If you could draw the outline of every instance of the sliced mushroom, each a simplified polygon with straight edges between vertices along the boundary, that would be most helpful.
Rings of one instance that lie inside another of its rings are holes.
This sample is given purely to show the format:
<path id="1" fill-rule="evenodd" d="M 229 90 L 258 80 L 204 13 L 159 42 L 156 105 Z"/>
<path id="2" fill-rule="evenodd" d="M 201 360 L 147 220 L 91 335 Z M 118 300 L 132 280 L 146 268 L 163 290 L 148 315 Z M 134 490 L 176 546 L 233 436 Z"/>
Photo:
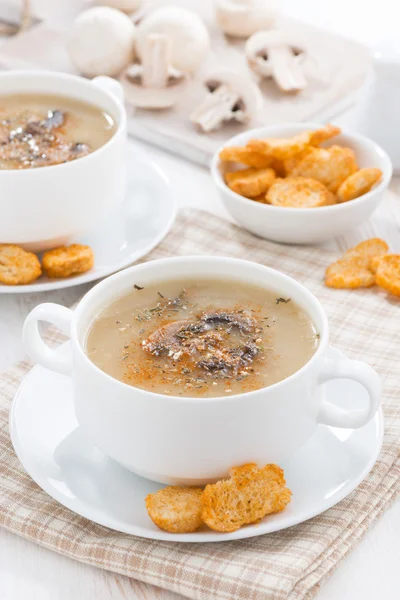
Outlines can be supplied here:
<path id="1" fill-rule="evenodd" d="M 142 349 L 156 356 L 165 355 L 173 361 L 177 361 L 183 358 L 212 375 L 218 373 L 228 377 L 233 373 L 237 373 L 239 369 L 251 364 L 261 349 L 256 344 L 256 319 L 241 313 L 233 312 L 218 311 L 200 315 L 195 321 L 183 320 L 174 321 L 162 326 L 155 331 L 146 339 L 142 341 Z M 237 329 L 237 336 L 230 335 L 233 328 Z"/>
<path id="2" fill-rule="evenodd" d="M 146 339 L 142 341 L 143 349 L 157 356 L 165 352 L 170 353 L 172 355 L 182 351 L 182 339 L 180 336 L 181 331 L 191 325 L 190 320 L 178 320 L 164 325 L 157 329 Z"/>
<path id="3" fill-rule="evenodd" d="M 57 129 L 63 125 L 65 120 L 63 112 L 58 110 L 50 110 L 46 119 L 39 121 L 30 121 L 26 126 L 24 131 L 26 134 L 37 135 L 41 135 L 52 130 L 53 129 Z"/>
<path id="4" fill-rule="evenodd" d="M 210 326 L 221 326 L 230 328 L 233 327 L 244 333 L 250 333 L 255 330 L 256 323 L 255 319 L 246 315 L 234 312 L 216 311 L 217 312 L 206 313 L 201 317 L 201 321 Z"/>
<path id="5" fill-rule="evenodd" d="M 294 92 L 306 89 L 307 83 L 303 70 L 302 63 L 305 57 L 305 49 L 295 38 L 292 33 L 275 29 L 274 31 L 265 31 L 256 33 L 247 40 L 245 47 L 245 53 L 250 68 L 256 73 L 262 77 L 273 77 L 279 88 L 285 92 Z"/>
<path id="6" fill-rule="evenodd" d="M 142 54 L 142 63 L 131 65 L 122 73 L 120 80 L 124 89 L 126 101 L 136 107 L 158 109 L 171 107 L 177 102 L 186 88 L 188 79 L 185 75 L 171 66 L 171 40 L 169 36 L 162 34 L 149 34 L 144 44 Z"/>
<path id="7" fill-rule="evenodd" d="M 190 120 L 199 127 L 203 132 L 209 132 L 220 128 L 224 122 L 235 120 L 243 123 L 249 121 L 258 111 L 262 105 L 262 95 L 257 85 L 250 79 L 234 71 L 226 70 L 221 70 L 210 75 L 205 82 L 208 92 L 203 102 L 191 115 Z"/>
<path id="8" fill-rule="evenodd" d="M 245 38 L 258 31 L 270 28 L 274 23 L 278 13 L 276 0 L 215 0 L 216 17 L 219 26 L 225 34 L 236 37 Z"/>

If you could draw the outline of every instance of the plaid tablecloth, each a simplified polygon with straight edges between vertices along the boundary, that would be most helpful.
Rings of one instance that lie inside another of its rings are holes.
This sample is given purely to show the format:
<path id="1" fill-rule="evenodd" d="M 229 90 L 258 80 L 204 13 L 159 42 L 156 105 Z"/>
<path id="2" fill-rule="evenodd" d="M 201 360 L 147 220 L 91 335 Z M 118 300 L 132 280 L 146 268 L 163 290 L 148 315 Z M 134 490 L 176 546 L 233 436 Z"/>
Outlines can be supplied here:
<path id="1" fill-rule="evenodd" d="M 10 531 L 74 559 L 166 588 L 197 600 L 254 600 L 259 599 L 290 600 L 311 598 L 325 580 L 358 542 L 369 527 L 400 494 L 400 411 L 399 388 L 400 301 L 374 289 L 351 291 L 330 290 L 323 286 L 323 270 L 336 256 L 316 248 L 282 246 L 259 239 L 207 213 L 189 210 L 181 214 L 169 236 L 145 260 L 179 255 L 200 254 L 234 256 L 265 264 L 291 275 L 309 288 L 321 301 L 329 317 L 333 344 L 353 358 L 365 360 L 381 374 L 384 384 L 385 437 L 383 447 L 376 465 L 363 483 L 343 501 L 312 520 L 280 532 L 240 541 L 210 544 L 183 544 L 146 540 L 116 532 L 90 522 L 59 505 L 37 486 L 24 471 L 13 451 L 8 432 L 9 407 L 18 386 L 31 367 L 30 363 L 24 362 L 0 374 L 0 523 Z M 62 341 L 61 334 L 52 333 L 53 342 Z"/>

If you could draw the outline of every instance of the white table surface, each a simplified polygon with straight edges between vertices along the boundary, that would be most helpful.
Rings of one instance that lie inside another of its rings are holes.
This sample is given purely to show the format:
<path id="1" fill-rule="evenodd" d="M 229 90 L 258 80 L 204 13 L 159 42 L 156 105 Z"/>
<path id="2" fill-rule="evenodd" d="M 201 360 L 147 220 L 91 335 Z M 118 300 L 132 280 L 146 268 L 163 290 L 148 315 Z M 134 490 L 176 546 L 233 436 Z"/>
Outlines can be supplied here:
<path id="1" fill-rule="evenodd" d="M 49 551 L 2 530 L 0 534 L 0 600 L 116 600 L 136 599 L 147 600 L 171 600 L 181 598 L 176 595 L 137 581 L 82 564 Z M 400 594 L 398 535 L 400 531 L 400 502 L 396 502 L 376 524 L 317 594 L 317 600 L 399 600 Z M 382 0 L 378 3 L 361 0 L 336 0 L 330 3 L 318 0 L 286 0 L 285 5 L 286 13 L 337 31 L 371 45 L 395 33 L 399 22 L 400 6 L 396 0 Z M 35 305 L 44 301 L 58 302 L 67 305 L 73 303 L 89 286 L 79 287 L 46 294 L 16 295 L 0 295 L 0 371 L 24 356 L 21 340 L 21 329 L 24 318 Z M 142 144 L 131 142 L 146 150 L 168 175 L 182 206 L 195 206 L 227 218 L 206 170 Z M 383 208 L 365 225 L 344 241 L 349 245 L 371 235 L 378 234 L 400 250 L 400 233 L 393 217 L 393 204 L 388 200 Z M 339 124 L 351 126 L 356 112 L 352 111 L 336 120 Z"/>

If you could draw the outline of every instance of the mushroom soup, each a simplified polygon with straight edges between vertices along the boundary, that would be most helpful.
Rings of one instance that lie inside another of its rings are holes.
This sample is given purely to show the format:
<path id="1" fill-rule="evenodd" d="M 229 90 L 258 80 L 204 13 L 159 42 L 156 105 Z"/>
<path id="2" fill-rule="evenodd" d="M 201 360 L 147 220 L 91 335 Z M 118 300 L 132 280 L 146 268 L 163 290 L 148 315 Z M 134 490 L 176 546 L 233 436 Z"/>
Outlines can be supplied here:
<path id="1" fill-rule="evenodd" d="M 188 279 L 162 282 L 144 287 L 136 284 L 129 294 L 119 299 L 101 312 L 92 325 L 86 340 L 86 353 L 93 363 L 107 374 L 127 384 L 160 394 L 189 397 L 216 397 L 249 392 L 277 383 L 299 370 L 312 356 L 318 347 L 319 336 L 308 314 L 289 298 L 284 298 L 277 292 L 245 283 L 202 278 L 198 281 Z"/>
<path id="2" fill-rule="evenodd" d="M 73 99 L 61 96 L 30 94 L 0 96 L 0 170 L 11 169 L 29 169 L 68 162 L 84 156 L 103 146 L 114 134 L 116 127 L 111 117 L 95 106 Z"/>

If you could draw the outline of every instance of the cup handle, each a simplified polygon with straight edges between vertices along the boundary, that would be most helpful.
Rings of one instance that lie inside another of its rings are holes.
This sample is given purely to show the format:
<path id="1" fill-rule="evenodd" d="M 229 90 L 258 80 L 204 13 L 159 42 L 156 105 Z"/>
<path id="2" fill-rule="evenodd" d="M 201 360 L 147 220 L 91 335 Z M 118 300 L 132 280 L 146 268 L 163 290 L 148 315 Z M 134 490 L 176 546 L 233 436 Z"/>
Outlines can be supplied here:
<path id="1" fill-rule="evenodd" d="M 364 387 L 368 394 L 368 404 L 365 408 L 357 410 L 348 410 L 339 407 L 327 401 L 322 403 L 317 419 L 319 423 L 342 428 L 349 428 L 353 429 L 362 427 L 370 421 L 378 409 L 380 403 L 382 386 L 378 373 L 367 364 L 363 362 L 355 360 L 351 360 L 345 357 L 341 357 L 336 359 L 327 359 L 317 382 L 320 384 L 336 379 L 349 379 L 357 382 Z"/>
<path id="2" fill-rule="evenodd" d="M 44 303 L 34 308 L 28 315 L 24 322 L 22 335 L 24 347 L 26 351 L 33 360 L 39 364 L 53 371 L 66 375 L 71 375 L 72 371 L 72 360 L 71 349 L 66 355 L 62 355 L 51 348 L 45 343 L 39 332 L 38 325 L 39 321 L 46 321 L 56 326 L 67 335 L 70 336 L 72 319 L 73 314 L 72 310 L 60 305 L 52 303 Z"/>
<path id="3" fill-rule="evenodd" d="M 107 76 L 97 76 L 92 79 L 92 83 L 98 87 L 113 95 L 122 105 L 124 101 L 124 93 L 122 85 L 115 79 Z"/>

